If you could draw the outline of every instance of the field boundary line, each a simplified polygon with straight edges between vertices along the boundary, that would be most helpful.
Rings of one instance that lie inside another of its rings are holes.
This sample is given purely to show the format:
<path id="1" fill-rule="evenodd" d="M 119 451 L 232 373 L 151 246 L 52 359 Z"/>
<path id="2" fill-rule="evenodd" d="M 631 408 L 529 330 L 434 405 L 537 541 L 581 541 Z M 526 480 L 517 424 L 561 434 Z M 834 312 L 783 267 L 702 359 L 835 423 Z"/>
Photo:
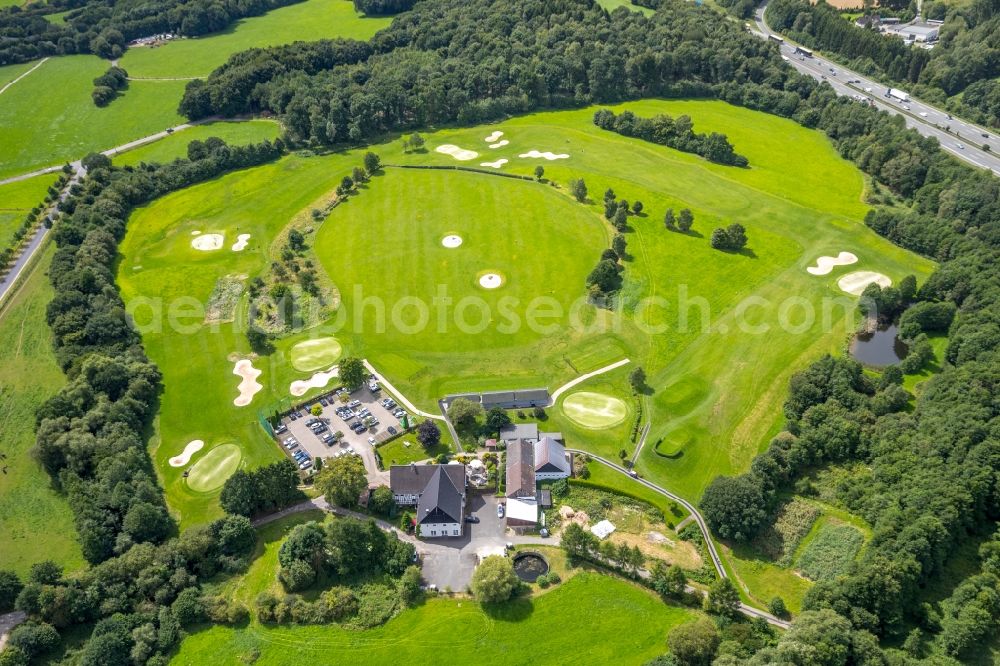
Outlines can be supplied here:
<path id="1" fill-rule="evenodd" d="M 0 90 L 0 94 L 3 94 L 9 88 L 42 66 L 50 57 L 45 57 L 34 66 L 13 80 L 4 85 Z"/>

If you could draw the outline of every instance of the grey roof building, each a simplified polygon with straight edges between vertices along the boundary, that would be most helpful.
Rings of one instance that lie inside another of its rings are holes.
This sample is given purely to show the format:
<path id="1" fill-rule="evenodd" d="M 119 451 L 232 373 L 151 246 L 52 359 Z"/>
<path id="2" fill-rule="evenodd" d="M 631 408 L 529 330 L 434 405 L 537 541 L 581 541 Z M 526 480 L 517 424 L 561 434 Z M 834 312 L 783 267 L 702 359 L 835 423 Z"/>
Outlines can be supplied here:
<path id="1" fill-rule="evenodd" d="M 519 424 L 510 424 L 500 429 L 500 438 L 509 444 L 511 442 L 515 440 L 524 440 L 535 441 L 539 439 L 539 433 L 537 423 L 523 423 Z"/>
<path id="2" fill-rule="evenodd" d="M 534 470 L 536 477 L 544 479 L 562 477 L 569 477 L 571 470 L 566 454 L 565 447 L 554 439 L 546 437 L 537 441 L 534 445 Z"/>
<path id="3" fill-rule="evenodd" d="M 451 481 L 453 486 L 462 490 L 464 495 L 465 481 L 465 465 L 421 465 L 411 464 L 409 465 L 393 465 L 390 469 L 390 487 L 398 504 L 407 505 L 413 505 L 418 504 L 418 500 L 428 487 L 437 472 L 443 468 L 445 474 Z M 413 498 L 409 500 L 404 498 Z"/>
<path id="4" fill-rule="evenodd" d="M 417 507 L 417 522 L 421 524 L 440 523 L 459 523 L 463 522 L 464 504 L 464 466 L 438 465 L 427 485 L 420 495 Z M 451 474 L 447 473 L 446 467 L 460 467 L 463 476 L 461 485 L 456 485 Z"/>
<path id="5" fill-rule="evenodd" d="M 536 493 L 535 484 L 534 453 L 534 446 L 532 442 L 522 439 L 518 439 L 508 443 L 506 458 L 506 484 L 505 493 L 507 498 L 534 498 Z"/>

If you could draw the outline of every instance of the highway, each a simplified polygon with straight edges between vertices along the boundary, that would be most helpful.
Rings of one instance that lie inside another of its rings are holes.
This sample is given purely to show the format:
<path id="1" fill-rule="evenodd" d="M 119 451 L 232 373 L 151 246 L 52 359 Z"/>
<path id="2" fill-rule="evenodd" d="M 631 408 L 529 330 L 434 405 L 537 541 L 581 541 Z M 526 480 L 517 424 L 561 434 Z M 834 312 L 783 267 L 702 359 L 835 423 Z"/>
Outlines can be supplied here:
<path id="1" fill-rule="evenodd" d="M 1000 154 L 983 151 L 980 147 L 985 144 L 990 145 L 992 151 L 1000 151 L 1000 135 L 956 117 L 950 117 L 948 113 L 912 97 L 905 102 L 886 96 L 887 90 L 886 86 L 814 54 L 810 57 L 796 52 L 795 44 L 784 37 L 780 47 L 781 55 L 797 70 L 818 80 L 826 80 L 839 95 L 855 96 L 860 95 L 872 101 L 877 108 L 903 116 L 907 126 L 916 130 L 924 136 L 936 138 L 944 150 L 976 168 L 990 169 L 994 174 L 1000 176 Z M 757 8 L 755 15 L 756 34 L 765 39 L 779 35 L 770 29 L 764 20 L 765 2 Z"/>

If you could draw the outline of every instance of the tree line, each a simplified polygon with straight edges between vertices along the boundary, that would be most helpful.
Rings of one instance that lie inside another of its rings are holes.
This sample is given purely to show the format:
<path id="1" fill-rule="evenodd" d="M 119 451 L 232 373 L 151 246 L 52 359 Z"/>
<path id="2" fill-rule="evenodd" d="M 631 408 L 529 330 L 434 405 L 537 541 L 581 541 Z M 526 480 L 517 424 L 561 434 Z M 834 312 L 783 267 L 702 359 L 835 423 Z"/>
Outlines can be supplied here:
<path id="1" fill-rule="evenodd" d="M 625 136 L 639 138 L 649 142 L 670 147 L 682 151 L 696 154 L 710 161 L 731 166 L 746 167 L 749 163 L 746 157 L 736 153 L 726 135 L 714 132 L 706 135 L 693 132 L 693 124 L 689 116 L 683 115 L 675 119 L 666 114 L 659 114 L 651 118 L 642 118 L 627 110 L 618 115 L 607 109 L 602 109 L 594 113 L 593 121 L 596 126 Z"/>
<path id="2" fill-rule="evenodd" d="M 164 33 L 193 37 L 221 31 L 239 19 L 263 14 L 273 9 L 303 1 L 299 0 L 146 0 L 124 3 L 88 0 L 51 0 L 22 6 L 13 5 L 0 10 L 0 65 L 20 63 L 48 56 L 92 53 L 104 58 L 119 58 L 131 40 Z M 48 15 L 69 11 L 63 22 L 51 21 Z"/>
<path id="3" fill-rule="evenodd" d="M 651 19 L 622 8 L 610 14 L 589 0 L 448 1 L 417 4 L 366 44 L 345 40 L 305 43 L 255 50 L 234 56 L 206 79 L 189 83 L 180 110 L 188 118 L 269 111 L 281 115 L 292 141 L 305 144 L 360 143 L 387 132 L 411 130 L 442 123 L 475 124 L 541 108 L 567 108 L 653 96 L 708 96 L 721 81 L 764 81 L 768 45 L 750 35 L 732 29 L 710 9 L 666 1 Z M 510 29 L 515 15 L 517 30 Z"/>

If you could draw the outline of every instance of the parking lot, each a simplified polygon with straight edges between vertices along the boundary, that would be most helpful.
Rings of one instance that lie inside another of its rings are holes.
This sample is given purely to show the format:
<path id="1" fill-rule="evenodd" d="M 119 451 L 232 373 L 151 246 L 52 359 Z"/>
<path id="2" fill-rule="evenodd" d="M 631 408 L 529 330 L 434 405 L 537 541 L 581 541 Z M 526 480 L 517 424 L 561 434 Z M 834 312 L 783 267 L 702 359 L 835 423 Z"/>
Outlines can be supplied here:
<path id="1" fill-rule="evenodd" d="M 359 455 L 364 462 L 369 481 L 388 484 L 388 472 L 380 471 L 376 463 L 373 442 L 379 442 L 391 436 L 390 428 L 401 430 L 400 419 L 394 413 L 399 407 L 386 408 L 381 402 L 390 396 L 384 396 L 381 391 L 372 391 L 366 386 L 349 394 L 346 404 L 337 394 L 327 394 L 306 403 L 298 410 L 282 419 L 283 430 L 276 435 L 284 450 L 291 456 L 301 451 L 311 459 L 322 457 L 327 459 L 347 455 Z M 310 408 L 317 403 L 323 409 L 318 417 L 311 415 Z M 290 437 L 298 444 L 289 450 L 285 443 Z M 339 431 L 343 436 L 334 442 L 334 434 Z M 345 410 L 343 414 L 338 414 L 338 410 Z"/>
<path id="2" fill-rule="evenodd" d="M 423 575 L 428 584 L 432 584 L 442 590 L 449 588 L 455 591 L 462 591 L 469 584 L 473 572 L 481 557 L 502 552 L 506 543 L 504 526 L 496 513 L 497 499 L 495 495 L 483 495 L 469 493 L 466 514 L 475 517 L 479 522 L 465 522 L 464 536 L 444 539 L 426 539 L 416 546 L 421 555 Z"/>

